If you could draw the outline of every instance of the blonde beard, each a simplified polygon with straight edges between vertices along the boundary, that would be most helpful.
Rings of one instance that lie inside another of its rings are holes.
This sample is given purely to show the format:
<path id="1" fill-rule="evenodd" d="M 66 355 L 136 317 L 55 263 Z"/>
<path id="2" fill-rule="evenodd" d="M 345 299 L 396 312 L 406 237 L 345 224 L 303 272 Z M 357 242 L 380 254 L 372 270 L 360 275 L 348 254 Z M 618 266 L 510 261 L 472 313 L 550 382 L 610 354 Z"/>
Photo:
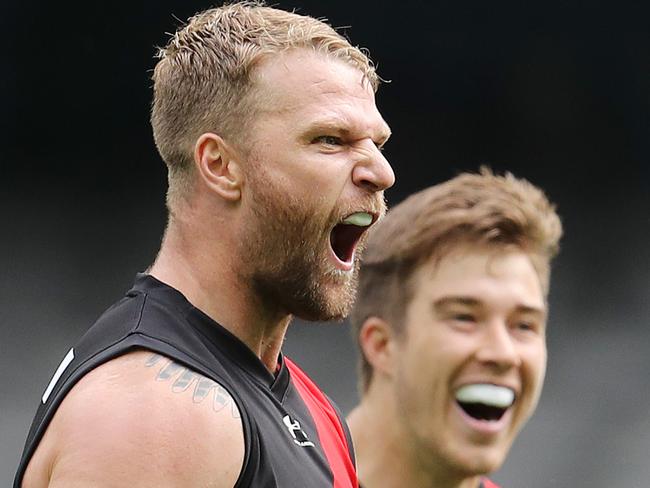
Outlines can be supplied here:
<path id="1" fill-rule="evenodd" d="M 317 321 L 338 320 L 345 318 L 350 312 L 356 293 L 358 270 L 358 258 L 352 271 L 343 271 L 335 268 L 328 259 L 329 231 L 335 222 L 332 214 L 318 211 L 327 207 L 315 199 L 312 207 L 308 207 L 282 190 L 260 170 L 249 182 L 253 197 L 253 218 L 240 239 L 240 253 L 243 269 L 243 278 L 250 281 L 264 304 L 278 307 L 285 312 L 307 320 Z"/>

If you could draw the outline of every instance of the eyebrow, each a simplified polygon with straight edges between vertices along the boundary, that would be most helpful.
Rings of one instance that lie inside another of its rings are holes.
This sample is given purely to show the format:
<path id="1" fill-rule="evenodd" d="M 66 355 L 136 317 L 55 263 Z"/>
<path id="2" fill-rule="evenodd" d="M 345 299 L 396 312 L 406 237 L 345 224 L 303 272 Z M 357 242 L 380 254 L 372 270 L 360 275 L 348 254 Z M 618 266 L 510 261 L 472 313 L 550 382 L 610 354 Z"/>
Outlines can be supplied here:
<path id="1" fill-rule="evenodd" d="M 438 299 L 433 302 L 433 309 L 437 312 L 441 311 L 448 307 L 455 305 L 458 305 L 470 307 L 480 307 L 484 304 L 479 300 L 470 296 L 446 296 Z M 546 309 L 528 305 L 520 304 L 515 307 L 515 312 L 536 315 L 542 318 L 546 318 Z"/>
<path id="2" fill-rule="evenodd" d="M 480 301 L 476 299 L 471 297 L 459 296 L 447 296 L 438 299 L 434 301 L 433 305 L 435 309 L 443 308 L 449 306 L 454 305 L 475 306 L 480 305 Z"/>
<path id="3" fill-rule="evenodd" d="M 392 135 L 392 131 L 388 125 L 388 124 L 384 122 L 384 126 L 383 129 L 380 134 L 379 141 L 378 141 L 380 146 L 382 146 L 389 140 Z"/>
<path id="4" fill-rule="evenodd" d="M 305 132 L 310 134 L 316 132 L 327 130 L 334 130 L 348 137 L 356 130 L 356 124 L 351 124 L 347 119 L 340 117 L 332 116 L 315 120 L 310 124 Z M 384 145 L 393 133 L 387 123 L 382 118 L 381 127 L 376 133 L 373 130 L 372 139 L 379 145 Z M 352 130 L 348 129 L 352 126 Z"/>

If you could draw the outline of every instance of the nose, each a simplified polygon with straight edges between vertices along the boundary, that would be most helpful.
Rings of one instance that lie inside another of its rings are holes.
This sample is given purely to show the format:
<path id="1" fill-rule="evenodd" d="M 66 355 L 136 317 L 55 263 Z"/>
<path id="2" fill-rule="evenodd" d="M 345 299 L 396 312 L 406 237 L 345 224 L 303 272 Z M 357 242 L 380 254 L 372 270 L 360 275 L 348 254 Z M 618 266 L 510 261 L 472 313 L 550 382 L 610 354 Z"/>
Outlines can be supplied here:
<path id="1" fill-rule="evenodd" d="M 376 192 L 384 190 L 391 187 L 395 181 L 395 176 L 392 167 L 378 147 L 369 139 L 363 141 L 363 147 L 360 152 L 363 155 L 353 168 L 352 177 L 354 184 L 370 192 Z"/>
<path id="2" fill-rule="evenodd" d="M 511 368 L 519 366 L 521 361 L 516 345 L 506 324 L 502 323 L 491 323 L 485 330 L 484 337 L 476 355 L 477 359 L 483 363 L 491 366 L 500 371 L 505 371 Z"/>

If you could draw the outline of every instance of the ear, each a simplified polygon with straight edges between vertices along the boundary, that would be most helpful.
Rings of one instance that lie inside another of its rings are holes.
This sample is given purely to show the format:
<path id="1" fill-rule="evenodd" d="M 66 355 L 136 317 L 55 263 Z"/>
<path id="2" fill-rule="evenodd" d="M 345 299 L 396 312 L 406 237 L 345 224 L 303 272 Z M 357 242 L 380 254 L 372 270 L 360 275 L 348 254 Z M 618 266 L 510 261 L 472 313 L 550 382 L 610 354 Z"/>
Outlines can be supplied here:
<path id="1" fill-rule="evenodd" d="M 242 177 L 241 168 L 237 158 L 235 158 L 235 151 L 219 136 L 213 133 L 204 133 L 196 140 L 194 151 L 194 159 L 199 177 L 207 187 L 226 200 L 231 202 L 235 202 L 241 199 Z"/>
<path id="2" fill-rule="evenodd" d="M 380 376 L 393 376 L 398 352 L 395 335 L 389 323 L 379 317 L 371 316 L 362 325 L 359 332 L 359 343 L 362 351 L 368 362 L 373 367 L 373 378 Z"/>

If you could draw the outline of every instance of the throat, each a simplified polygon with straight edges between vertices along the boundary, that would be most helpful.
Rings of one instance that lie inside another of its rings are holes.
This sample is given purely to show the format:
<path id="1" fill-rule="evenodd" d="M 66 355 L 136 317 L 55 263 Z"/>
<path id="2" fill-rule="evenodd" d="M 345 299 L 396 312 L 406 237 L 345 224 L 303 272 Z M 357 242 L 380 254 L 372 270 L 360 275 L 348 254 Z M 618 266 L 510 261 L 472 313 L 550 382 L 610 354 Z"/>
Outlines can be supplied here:
<path id="1" fill-rule="evenodd" d="M 340 261 L 347 263 L 352 261 L 357 243 L 365 230 L 365 228 L 354 225 L 338 224 L 332 229 L 330 236 L 330 242 L 332 249 Z"/>
<path id="2" fill-rule="evenodd" d="M 291 320 L 292 316 L 286 316 L 280 321 L 270 324 L 262 325 L 256 330 L 251 329 L 248 335 L 248 340 L 243 340 L 248 346 L 257 356 L 269 372 L 275 376 L 280 368 L 280 364 L 279 360 L 280 354 L 288 326 Z"/>

